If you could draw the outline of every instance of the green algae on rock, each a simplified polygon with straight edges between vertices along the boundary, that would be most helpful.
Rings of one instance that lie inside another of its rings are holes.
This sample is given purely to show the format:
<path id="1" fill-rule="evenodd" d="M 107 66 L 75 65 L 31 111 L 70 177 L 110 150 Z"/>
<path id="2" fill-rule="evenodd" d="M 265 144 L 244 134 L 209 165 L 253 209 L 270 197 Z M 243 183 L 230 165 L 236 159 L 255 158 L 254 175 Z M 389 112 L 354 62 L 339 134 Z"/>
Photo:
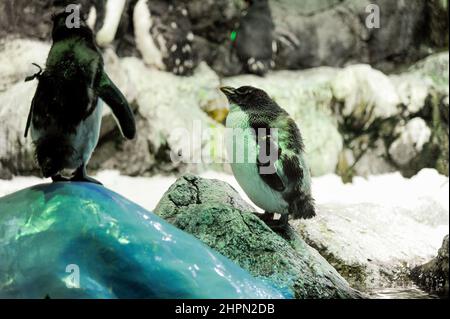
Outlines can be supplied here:
<path id="1" fill-rule="evenodd" d="M 298 298 L 358 298 L 362 295 L 351 288 L 348 284 L 328 262 L 314 249 L 309 246 L 290 228 L 282 237 L 275 233 L 253 214 L 255 210 L 241 198 L 239 194 L 228 184 L 222 181 L 205 179 L 191 175 L 187 175 L 178 179 L 169 189 L 160 201 L 155 210 L 156 213 L 177 227 L 195 236 L 209 246 L 226 256 L 257 277 L 266 278 L 280 287 L 286 287 Z"/>

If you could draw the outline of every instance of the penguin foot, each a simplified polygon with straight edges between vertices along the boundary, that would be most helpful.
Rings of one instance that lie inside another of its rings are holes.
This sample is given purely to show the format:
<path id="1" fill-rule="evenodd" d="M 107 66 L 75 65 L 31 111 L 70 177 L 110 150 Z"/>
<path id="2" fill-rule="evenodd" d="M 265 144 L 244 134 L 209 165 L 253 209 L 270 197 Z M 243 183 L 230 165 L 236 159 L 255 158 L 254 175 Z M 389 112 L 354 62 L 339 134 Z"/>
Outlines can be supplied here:
<path id="1" fill-rule="evenodd" d="M 104 185 L 102 183 L 95 179 L 88 176 L 81 177 L 75 176 L 69 180 L 72 182 L 87 182 L 96 184 L 100 185 Z"/>
<path id="2" fill-rule="evenodd" d="M 57 182 L 67 182 L 71 180 L 69 179 L 64 177 L 59 174 L 57 175 L 51 177 L 51 178 L 54 183 Z"/>
<path id="3" fill-rule="evenodd" d="M 84 165 L 82 165 L 76 170 L 73 176 L 70 180 L 70 181 L 75 182 L 83 182 L 94 183 L 99 185 L 103 185 L 102 183 L 95 179 L 88 176 L 86 172 L 86 169 Z"/>
<path id="4" fill-rule="evenodd" d="M 274 213 L 265 212 L 264 214 L 259 214 L 257 215 L 261 220 L 267 224 L 268 223 L 272 222 L 274 218 Z"/>
<path id="5" fill-rule="evenodd" d="M 281 232 L 287 230 L 289 223 L 289 215 L 285 214 L 287 215 L 281 215 L 281 218 L 277 220 L 271 219 L 273 220 L 264 221 L 269 228 L 276 232 Z"/>

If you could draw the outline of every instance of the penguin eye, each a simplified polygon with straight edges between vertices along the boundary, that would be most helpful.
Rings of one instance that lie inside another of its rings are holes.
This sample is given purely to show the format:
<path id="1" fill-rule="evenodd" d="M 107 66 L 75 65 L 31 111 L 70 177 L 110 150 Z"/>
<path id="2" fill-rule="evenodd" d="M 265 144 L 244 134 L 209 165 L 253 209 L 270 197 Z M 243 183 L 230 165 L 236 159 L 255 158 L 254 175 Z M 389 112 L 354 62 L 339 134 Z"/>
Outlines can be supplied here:
<path id="1" fill-rule="evenodd" d="M 236 92 L 237 94 L 242 95 L 246 95 L 251 92 L 250 88 L 246 87 L 241 87 L 237 89 Z"/>

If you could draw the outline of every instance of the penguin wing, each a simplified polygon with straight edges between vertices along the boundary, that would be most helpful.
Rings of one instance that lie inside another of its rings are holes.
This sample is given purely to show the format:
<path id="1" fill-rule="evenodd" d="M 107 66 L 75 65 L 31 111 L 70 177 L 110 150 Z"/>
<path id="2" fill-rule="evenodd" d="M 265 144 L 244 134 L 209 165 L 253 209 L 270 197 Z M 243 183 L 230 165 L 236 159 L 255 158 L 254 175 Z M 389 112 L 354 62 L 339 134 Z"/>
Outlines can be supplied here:
<path id="1" fill-rule="evenodd" d="M 284 191 L 287 187 L 280 176 L 281 174 L 279 165 L 276 165 L 281 155 L 282 150 L 275 142 L 273 137 L 269 134 L 262 136 L 258 136 L 258 152 L 257 165 L 258 173 L 262 180 L 273 189 L 280 192 Z"/>
<path id="2" fill-rule="evenodd" d="M 102 72 L 100 82 L 96 90 L 100 98 L 105 101 L 108 106 L 110 107 L 121 129 L 122 133 L 125 137 L 129 139 L 133 139 L 136 133 L 136 126 L 134 116 L 132 111 L 125 97 L 107 75 L 105 72 Z"/>
<path id="3" fill-rule="evenodd" d="M 31 104 L 31 105 L 27 120 L 26 125 L 24 136 L 26 138 L 27 138 L 29 129 L 31 124 L 32 115 L 34 107 L 35 99 L 35 97 L 33 97 Z"/>

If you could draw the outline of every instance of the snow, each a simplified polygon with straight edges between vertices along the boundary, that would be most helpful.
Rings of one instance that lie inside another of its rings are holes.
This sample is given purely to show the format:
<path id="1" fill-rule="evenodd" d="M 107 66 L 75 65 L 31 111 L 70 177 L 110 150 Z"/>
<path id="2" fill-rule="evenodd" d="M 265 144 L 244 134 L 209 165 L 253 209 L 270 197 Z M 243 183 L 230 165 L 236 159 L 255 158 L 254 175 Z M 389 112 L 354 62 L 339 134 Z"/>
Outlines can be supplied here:
<path id="1" fill-rule="evenodd" d="M 425 223 L 431 225 L 444 225 L 449 223 L 449 181 L 448 177 L 441 175 L 434 169 L 424 169 L 411 179 L 402 177 L 399 172 L 366 177 L 355 177 L 352 184 L 344 184 L 338 175 L 329 175 L 313 178 L 313 195 L 318 205 L 347 204 L 345 205 L 373 203 L 387 208 L 392 207 L 402 208 L 416 213 L 410 216 L 420 217 L 422 211 L 427 211 L 427 218 L 421 219 Z M 122 175 L 117 171 L 107 171 L 99 172 L 95 177 L 102 182 L 105 186 L 150 210 L 154 208 L 162 196 L 172 183 L 176 181 L 176 176 L 131 177 Z M 12 180 L 0 180 L 0 197 L 36 184 L 49 182 L 49 179 L 45 180 L 37 177 L 16 177 Z M 200 175 L 205 178 L 222 180 L 230 184 L 248 201 L 248 198 L 232 175 L 226 173 L 212 172 L 207 172 Z M 429 210 L 432 206 L 442 213 L 434 217 Z"/>

